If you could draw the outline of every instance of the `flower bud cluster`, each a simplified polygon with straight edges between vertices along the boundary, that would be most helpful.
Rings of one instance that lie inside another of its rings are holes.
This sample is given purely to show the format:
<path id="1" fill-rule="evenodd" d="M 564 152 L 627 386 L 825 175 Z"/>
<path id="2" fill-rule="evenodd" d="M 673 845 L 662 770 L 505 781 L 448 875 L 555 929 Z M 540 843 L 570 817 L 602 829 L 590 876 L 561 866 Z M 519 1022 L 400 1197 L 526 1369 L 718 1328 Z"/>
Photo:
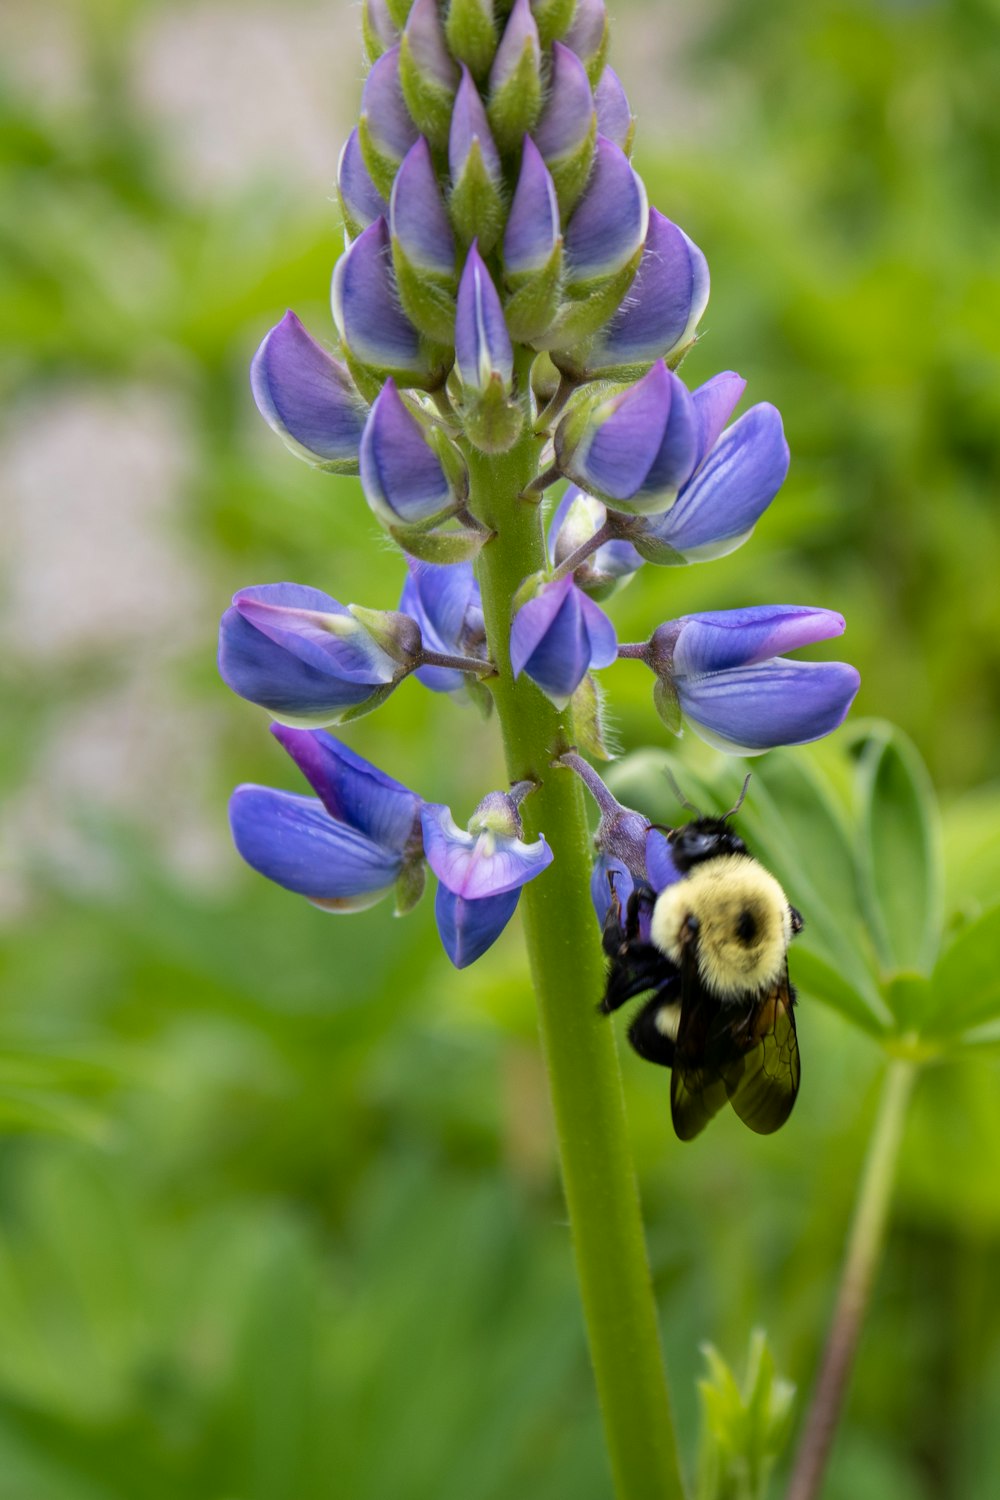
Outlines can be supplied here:
<path id="1" fill-rule="evenodd" d="M 425 861 L 440 879 L 435 916 L 448 954 L 459 967 L 479 956 L 508 922 L 522 886 L 552 859 L 544 840 L 523 844 L 518 806 L 530 783 L 484 798 L 467 829 L 317 730 L 371 712 L 409 675 L 433 691 L 491 706 L 491 663 L 476 559 L 504 528 L 503 514 L 478 508 L 469 477 L 513 448 L 541 455 L 542 472 L 511 505 L 534 505 L 553 482 L 569 482 L 549 521 L 546 566 L 536 572 L 541 543 L 514 598 L 508 652 L 513 678 L 529 678 L 561 712 L 572 705 L 578 744 L 602 756 L 601 697 L 592 675 L 622 657 L 641 661 L 655 674 L 654 702 L 666 726 L 679 734 L 685 722 L 712 744 L 747 754 L 820 737 L 842 721 L 859 686 L 851 666 L 788 660 L 782 653 L 841 633 L 845 622 L 831 610 L 779 605 L 688 615 L 662 623 L 644 643 L 621 645 L 603 605 L 645 565 L 687 565 L 723 556 L 744 543 L 784 483 L 790 458 L 778 410 L 761 402 L 732 420 L 746 383 L 729 370 L 690 390 L 677 372 L 709 300 L 708 263 L 685 232 L 653 207 L 630 159 L 635 122 L 621 81 L 609 65 L 605 0 L 363 0 L 362 29 L 369 62 L 358 123 L 340 153 L 337 186 L 346 240 L 332 275 L 333 353 L 290 312 L 265 336 L 251 366 L 252 393 L 267 423 L 299 457 L 326 472 L 357 475 L 372 515 L 406 558 L 398 609 L 343 605 L 317 587 L 287 583 L 240 590 L 221 622 L 219 666 L 226 683 L 277 720 L 276 734 L 311 782 L 319 800 L 241 787 L 233 799 L 233 830 L 239 850 L 253 867 L 328 909 L 353 909 L 395 887 L 400 910 L 420 895 Z M 670 860 L 634 813 L 603 809 L 594 900 L 615 871 L 618 897 Z"/>

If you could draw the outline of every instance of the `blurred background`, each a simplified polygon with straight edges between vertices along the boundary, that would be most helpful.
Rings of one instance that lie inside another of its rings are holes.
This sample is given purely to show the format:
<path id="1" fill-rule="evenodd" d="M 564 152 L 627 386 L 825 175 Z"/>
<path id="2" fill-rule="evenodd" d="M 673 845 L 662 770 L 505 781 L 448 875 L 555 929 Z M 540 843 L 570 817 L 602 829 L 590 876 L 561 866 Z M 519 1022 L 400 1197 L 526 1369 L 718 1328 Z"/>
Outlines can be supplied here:
<path id="1" fill-rule="evenodd" d="M 341 923 L 251 875 L 229 845 L 224 804 L 238 780 L 297 786 L 260 713 L 228 694 L 214 675 L 216 619 L 237 586 L 290 578 L 378 607 L 394 607 L 402 579 L 353 482 L 315 473 L 289 456 L 254 412 L 246 373 L 256 343 L 289 305 L 329 339 L 328 277 L 341 243 L 332 183 L 362 83 L 358 11 L 343 0 L 7 0 L 0 14 L 0 445 L 3 521 L 0 675 L 7 707 L 0 765 L 0 1500 L 501 1500 L 606 1500 L 610 1489 L 589 1375 L 517 922 L 475 970 L 456 976 L 441 953 L 428 899 L 403 923 L 383 907 Z M 655 202 L 705 249 L 714 279 L 703 339 L 683 370 L 691 384 L 730 366 L 783 411 L 794 460 L 789 482 L 745 549 L 709 568 L 647 571 L 611 608 L 624 639 L 682 611 L 781 601 L 836 607 L 849 619 L 841 653 L 863 672 L 857 712 L 895 718 L 916 741 L 939 787 L 955 858 L 996 799 L 1000 706 L 1000 271 L 998 256 L 1000 6 L 994 0 L 616 1 L 611 56 L 640 118 L 636 160 Z M 807 1389 L 816 1365 L 880 1065 L 875 1048 L 807 998 L 799 1022 L 809 1079 L 791 1128 L 762 1144 L 729 1116 L 691 1149 L 671 1137 L 664 1076 L 630 1056 L 623 1061 L 668 1360 L 688 1460 L 695 1451 L 700 1342 L 709 1338 L 738 1366 L 753 1325 L 766 1325 L 781 1371 Z M 985 1500 L 1000 1493 L 1000 1075 L 993 1060 L 941 1067 L 922 1080 L 907 1139 L 890 1243 L 831 1475 L 827 1500 Z M 352 746 L 463 820 L 502 772 L 492 726 L 409 683 L 347 735 Z M 611 686 L 621 744 L 663 743 L 642 674 L 623 666 Z"/>

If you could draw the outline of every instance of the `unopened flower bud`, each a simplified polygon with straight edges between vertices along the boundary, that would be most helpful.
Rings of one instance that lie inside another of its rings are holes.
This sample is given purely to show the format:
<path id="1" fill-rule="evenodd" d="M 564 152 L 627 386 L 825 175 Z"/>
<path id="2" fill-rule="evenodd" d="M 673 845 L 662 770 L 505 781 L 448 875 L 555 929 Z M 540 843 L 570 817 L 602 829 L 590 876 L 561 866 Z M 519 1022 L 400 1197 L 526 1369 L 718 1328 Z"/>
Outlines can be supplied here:
<path id="1" fill-rule="evenodd" d="M 395 174 L 403 158 L 416 139 L 418 131 L 408 111 L 402 90 L 399 70 L 400 48 L 397 44 L 385 52 L 375 61 L 363 88 L 359 126 L 359 139 L 365 162 L 374 184 L 383 197 L 388 198 Z"/>
<path id="2" fill-rule="evenodd" d="M 445 27 L 448 43 L 454 58 L 466 65 L 477 80 L 485 77 L 495 54 L 498 38 L 492 0 L 450 0 Z"/>
<path id="3" fill-rule="evenodd" d="M 397 174 L 392 191 L 390 217 L 393 264 L 400 300 L 408 317 L 423 334 L 441 344 L 453 343 L 456 287 L 454 238 L 426 139 L 421 137 L 408 153 Z"/>
<path id="4" fill-rule="evenodd" d="M 374 63 L 377 58 L 399 41 L 399 31 L 392 17 L 387 0 L 364 0 L 362 11 L 362 29 L 365 51 L 370 63 Z"/>
<path id="5" fill-rule="evenodd" d="M 449 473 L 428 438 L 427 431 L 400 396 L 393 381 L 389 379 L 373 405 L 360 443 L 360 470 L 363 489 L 372 509 L 385 526 L 429 526 L 454 513 L 462 498 L 455 481 L 465 484 L 458 450 L 450 450 Z"/>
<path id="6" fill-rule="evenodd" d="M 251 365 L 251 385 L 256 404 L 267 422 L 295 454 L 317 467 L 333 473 L 353 474 L 358 472 L 358 453 L 367 410 L 346 369 L 309 335 L 294 313 L 289 312 L 264 338 Z"/>
<path id="7" fill-rule="evenodd" d="M 634 378 L 659 358 L 671 365 L 677 364 L 692 340 L 709 298 L 709 272 L 704 256 L 684 232 L 655 210 L 651 210 L 641 259 L 624 301 L 607 323 L 575 348 L 553 351 L 554 361 L 573 380 Z"/>
<path id="8" fill-rule="evenodd" d="M 524 140 L 520 173 L 507 221 L 503 244 L 504 277 L 511 294 L 504 309 L 507 325 L 512 337 L 524 342 L 531 342 L 543 336 L 552 323 L 559 305 L 562 277 L 563 255 L 558 203 L 552 178 L 537 147 L 529 135 Z"/>
<path id="9" fill-rule="evenodd" d="M 438 11 L 437 0 L 414 0 L 400 44 L 399 74 L 403 95 L 411 116 L 419 130 L 438 148 L 447 144 L 451 111 L 459 79 L 458 69 L 448 50 Z"/>
<path id="10" fill-rule="evenodd" d="M 524 671 L 559 709 L 565 708 L 589 670 L 610 666 L 617 656 L 617 640 L 613 626 L 603 611 L 576 586 L 571 576 L 548 582 L 542 577 L 531 582 L 522 592 L 512 625 L 510 649 L 511 669 L 516 679 Z"/>
<path id="11" fill-rule="evenodd" d="M 505 29 L 490 70 L 488 116 L 493 135 L 501 151 L 512 150 L 536 122 L 541 107 L 542 87 L 540 43 L 536 23 L 528 0 L 515 0 Z"/>
<path id="12" fill-rule="evenodd" d="M 532 135 L 553 177 L 562 214 L 566 216 L 575 204 L 587 181 L 593 157 L 597 126 L 594 101 L 585 67 L 575 53 L 558 41 L 552 45 L 551 75 L 547 99 Z"/>
<path id="13" fill-rule="evenodd" d="M 609 65 L 604 67 L 594 91 L 594 98 L 597 115 L 598 132 L 618 145 L 626 155 L 630 155 L 635 129 L 635 121 L 622 83 L 616 72 Z"/>
<path id="14" fill-rule="evenodd" d="M 347 233 L 353 239 L 378 218 L 387 214 L 387 204 L 375 185 L 366 166 L 361 148 L 358 129 L 354 128 L 349 136 L 341 153 L 338 165 L 338 195 Z"/>
<path id="15" fill-rule="evenodd" d="M 565 44 L 572 49 L 585 65 L 591 83 L 596 84 L 602 72 L 608 44 L 608 21 L 604 0 L 577 0 L 572 23 L 565 37 Z"/>
<path id="16" fill-rule="evenodd" d="M 504 210 L 501 162 L 479 93 L 468 69 L 464 67 L 452 114 L 448 152 L 452 189 L 449 201 L 449 213 L 457 235 L 466 246 L 477 238 L 483 253 L 488 253 L 496 242 L 502 229 Z"/>
<path id="17" fill-rule="evenodd" d="M 386 221 L 381 217 L 364 230 L 336 264 L 333 278 L 332 301 L 334 318 L 345 349 L 352 362 L 367 368 L 376 389 L 386 378 L 396 378 L 401 384 L 432 389 L 443 379 L 442 367 L 399 306 L 392 268 L 390 236 Z"/>

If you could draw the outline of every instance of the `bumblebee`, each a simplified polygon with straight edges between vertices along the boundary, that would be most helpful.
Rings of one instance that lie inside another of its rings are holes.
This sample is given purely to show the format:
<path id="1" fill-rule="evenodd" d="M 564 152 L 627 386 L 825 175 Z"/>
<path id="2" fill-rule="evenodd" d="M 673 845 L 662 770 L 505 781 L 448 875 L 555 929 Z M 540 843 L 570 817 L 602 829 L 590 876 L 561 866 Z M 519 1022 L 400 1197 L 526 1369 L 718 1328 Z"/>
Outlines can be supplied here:
<path id="1" fill-rule="evenodd" d="M 624 911 L 613 887 L 602 940 L 610 965 L 600 1011 L 609 1015 L 634 998 L 652 993 L 632 1020 L 627 1036 L 639 1056 L 671 1069 L 671 1116 L 678 1138 L 691 1141 L 728 1101 L 744 1123 L 759 1134 L 773 1133 L 789 1118 L 800 1084 L 800 1062 L 794 1018 L 795 992 L 789 981 L 787 955 L 792 937 L 802 929 L 804 919 L 788 901 L 777 879 L 752 856 L 728 822 L 743 800 L 722 818 L 698 816 L 686 825 L 665 830 L 680 878 L 657 895 L 647 883 L 636 883 Z"/>

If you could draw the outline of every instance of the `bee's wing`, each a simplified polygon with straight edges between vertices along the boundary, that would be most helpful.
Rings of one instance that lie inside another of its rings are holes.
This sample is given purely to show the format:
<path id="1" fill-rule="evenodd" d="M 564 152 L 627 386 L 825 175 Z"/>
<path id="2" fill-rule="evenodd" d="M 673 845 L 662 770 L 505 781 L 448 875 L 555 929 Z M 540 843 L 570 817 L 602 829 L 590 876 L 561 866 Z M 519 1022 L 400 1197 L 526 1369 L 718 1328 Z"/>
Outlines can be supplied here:
<path id="1" fill-rule="evenodd" d="M 692 936 L 684 945 L 681 966 L 681 1010 L 671 1080 L 671 1112 L 673 1125 L 678 1138 L 684 1141 L 694 1139 L 730 1098 L 730 1090 L 717 1064 L 708 1060 L 715 1051 L 719 1022 L 719 1003 L 706 992 L 701 982 L 697 965 L 697 939 Z"/>
<path id="2" fill-rule="evenodd" d="M 789 1117 L 797 1095 L 800 1079 L 800 1062 L 793 1010 L 794 994 L 788 981 L 787 966 L 775 988 L 758 1002 L 748 1029 L 748 1041 L 745 1053 L 723 1067 L 721 1071 L 733 1108 L 744 1123 L 757 1133 L 766 1134 L 776 1131 Z"/>

